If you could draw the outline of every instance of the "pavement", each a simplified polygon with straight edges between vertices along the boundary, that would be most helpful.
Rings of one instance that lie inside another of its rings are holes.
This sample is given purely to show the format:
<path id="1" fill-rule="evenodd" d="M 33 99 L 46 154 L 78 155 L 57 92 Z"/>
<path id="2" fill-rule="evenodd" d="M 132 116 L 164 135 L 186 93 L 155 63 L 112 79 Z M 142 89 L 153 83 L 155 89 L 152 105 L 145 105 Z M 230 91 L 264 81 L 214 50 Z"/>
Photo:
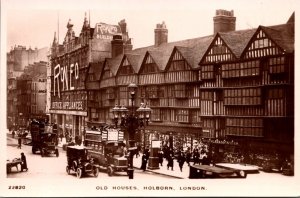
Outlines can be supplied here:
<path id="1" fill-rule="evenodd" d="M 174 159 L 174 163 L 173 172 L 170 167 L 168 171 L 167 166 L 167 161 L 164 157 L 164 160 L 161 167 L 159 164 L 159 169 L 149 169 L 147 163 L 147 167 L 146 171 L 151 172 L 157 174 L 168 176 L 181 179 L 185 179 L 189 177 L 189 167 L 187 163 L 185 162 L 182 169 L 182 173 L 180 170 L 178 163 L 176 159 Z M 137 159 L 134 155 L 133 162 L 134 168 L 139 169 L 140 169 L 142 161 L 142 154 L 140 154 L 140 155 Z M 192 165 L 193 163 L 194 162 L 190 163 Z"/>

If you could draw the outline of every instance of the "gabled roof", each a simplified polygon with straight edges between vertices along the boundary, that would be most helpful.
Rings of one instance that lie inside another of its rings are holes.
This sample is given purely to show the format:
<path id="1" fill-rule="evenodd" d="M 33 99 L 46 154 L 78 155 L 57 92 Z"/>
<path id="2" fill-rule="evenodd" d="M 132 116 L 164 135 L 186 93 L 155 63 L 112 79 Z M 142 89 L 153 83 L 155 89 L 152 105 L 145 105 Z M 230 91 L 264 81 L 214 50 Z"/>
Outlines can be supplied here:
<path id="1" fill-rule="evenodd" d="M 226 44 L 232 52 L 237 58 L 240 58 L 246 49 L 249 43 L 255 34 L 260 28 L 280 47 L 288 52 L 294 52 L 294 29 L 293 14 L 289 20 L 287 24 L 272 26 L 264 27 L 266 26 L 259 26 L 258 28 L 243 30 L 227 32 L 220 32 L 216 34 L 212 35 L 168 43 L 164 43 L 158 46 L 151 45 L 151 46 L 140 48 L 135 49 L 125 54 L 129 61 L 132 65 L 135 71 L 139 71 L 147 53 L 151 56 L 161 71 L 166 70 L 166 67 L 170 60 L 173 51 L 177 49 L 190 65 L 193 69 L 199 67 L 198 65 L 210 46 L 211 46 L 213 40 L 218 36 L 223 39 Z M 115 76 L 122 60 L 122 56 L 120 55 L 116 57 L 108 60 L 110 68 Z"/>
<path id="2" fill-rule="evenodd" d="M 139 69 L 139 65 L 140 59 L 143 57 L 139 54 L 134 54 L 126 53 L 125 56 L 131 65 L 135 73 L 137 73 Z"/>
<path id="3" fill-rule="evenodd" d="M 213 35 L 209 36 L 201 37 L 190 39 L 174 42 L 168 43 L 164 43 L 157 47 L 153 46 L 146 47 L 133 50 L 133 52 L 138 53 L 145 53 L 148 51 L 161 70 L 165 70 L 166 67 L 170 59 L 172 53 L 175 47 L 180 50 L 185 59 L 186 58 L 188 62 L 190 62 L 192 68 L 196 68 L 197 67 L 200 60 L 204 54 L 213 39 Z"/>
<path id="4" fill-rule="evenodd" d="M 157 66 L 160 71 L 163 71 L 165 69 L 168 59 L 171 56 L 167 55 L 161 51 L 155 50 L 157 51 L 148 51 L 149 54 L 153 59 Z"/>
<path id="5" fill-rule="evenodd" d="M 217 35 L 219 34 L 220 36 L 224 41 L 237 58 L 239 58 L 248 44 L 251 39 L 257 30 L 257 28 L 253 29 L 243 30 L 238 31 L 226 32 L 219 32 Z"/>
<path id="6" fill-rule="evenodd" d="M 186 61 L 190 66 L 191 68 L 195 68 L 193 67 L 194 65 L 194 58 L 192 54 L 193 54 L 192 51 L 192 49 L 187 47 L 177 46 L 175 46 L 174 49 L 174 54 L 177 51 L 183 56 Z M 170 58 L 169 63 L 171 60 Z M 169 67 L 165 69 L 167 69 L 170 67 L 168 66 Z"/>
<path id="7" fill-rule="evenodd" d="M 272 26 L 264 27 L 266 26 L 260 26 L 263 31 L 279 46 L 284 50 L 289 53 L 293 52 L 294 50 L 294 41 L 295 43 L 294 36 L 294 23 L 289 23 L 280 25 Z"/>
<path id="8" fill-rule="evenodd" d="M 124 55 L 125 54 L 121 54 L 113 58 L 107 58 L 106 64 L 108 64 L 108 66 L 113 74 L 114 75 L 116 75 L 119 68 Z"/>
<path id="9" fill-rule="evenodd" d="M 104 64 L 104 62 L 99 62 L 95 63 L 90 63 L 89 67 L 88 74 L 93 73 L 95 76 L 95 80 L 100 80 L 100 77 L 103 70 Z"/>

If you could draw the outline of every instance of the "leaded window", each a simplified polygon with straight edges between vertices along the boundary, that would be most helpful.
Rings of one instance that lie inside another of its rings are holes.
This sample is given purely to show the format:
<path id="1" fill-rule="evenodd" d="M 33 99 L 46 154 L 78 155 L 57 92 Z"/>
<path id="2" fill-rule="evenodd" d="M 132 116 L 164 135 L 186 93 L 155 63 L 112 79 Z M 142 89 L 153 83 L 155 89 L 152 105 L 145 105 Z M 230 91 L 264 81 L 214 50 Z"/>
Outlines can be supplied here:
<path id="1" fill-rule="evenodd" d="M 223 64 L 222 67 L 222 77 L 225 78 L 243 77 L 258 76 L 260 73 L 260 66 L 259 61 L 248 61 L 246 62 L 237 63 Z"/>
<path id="2" fill-rule="evenodd" d="M 225 105 L 261 105 L 261 89 L 259 88 L 247 88 L 243 89 L 230 89 L 224 90 L 224 99 Z"/>
<path id="3" fill-rule="evenodd" d="M 214 69 L 214 65 L 204 65 L 202 66 L 201 67 L 201 79 L 214 79 L 215 77 Z"/>
<path id="4" fill-rule="evenodd" d="M 269 70 L 270 74 L 277 74 L 285 72 L 285 57 L 277 57 L 273 58 L 270 58 L 269 61 Z"/>

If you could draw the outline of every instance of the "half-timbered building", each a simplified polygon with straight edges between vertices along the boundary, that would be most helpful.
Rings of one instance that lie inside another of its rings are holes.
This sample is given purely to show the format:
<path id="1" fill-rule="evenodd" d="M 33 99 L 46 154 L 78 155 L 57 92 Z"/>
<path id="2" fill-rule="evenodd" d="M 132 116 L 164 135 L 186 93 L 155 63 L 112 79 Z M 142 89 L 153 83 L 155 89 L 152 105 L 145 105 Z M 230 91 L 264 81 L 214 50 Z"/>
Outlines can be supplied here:
<path id="1" fill-rule="evenodd" d="M 127 87 L 131 82 L 139 85 L 133 108 L 138 109 L 140 102 L 146 103 L 152 110 L 150 125 L 145 128 L 141 135 L 147 135 L 147 140 L 151 140 L 154 136 L 165 142 L 174 146 L 184 146 L 191 145 L 194 139 L 200 140 L 202 138 L 235 139 L 253 147 L 260 145 L 273 145 L 284 144 L 287 150 L 292 150 L 294 129 L 294 15 L 284 24 L 273 26 L 260 26 L 256 28 L 236 31 L 233 12 L 218 10 L 215 25 L 215 33 L 209 36 L 168 43 L 166 23 L 158 24 L 155 30 L 155 40 L 154 45 L 129 51 L 119 50 L 112 58 L 107 58 L 99 64 L 102 70 L 99 76 L 99 90 L 94 90 L 97 94 L 93 96 L 98 105 L 89 115 L 89 119 L 105 123 L 112 123 L 112 109 L 116 104 L 131 108 L 130 97 Z M 222 17 L 226 19 L 223 23 Z"/>

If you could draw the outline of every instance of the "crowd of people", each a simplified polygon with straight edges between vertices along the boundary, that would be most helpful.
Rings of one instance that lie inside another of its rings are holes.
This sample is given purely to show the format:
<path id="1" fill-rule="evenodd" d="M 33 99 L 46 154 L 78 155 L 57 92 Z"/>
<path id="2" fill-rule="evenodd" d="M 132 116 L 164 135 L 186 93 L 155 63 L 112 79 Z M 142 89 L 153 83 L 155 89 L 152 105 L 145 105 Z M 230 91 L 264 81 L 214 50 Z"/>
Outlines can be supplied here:
<path id="1" fill-rule="evenodd" d="M 202 165 L 200 164 L 205 165 L 203 164 L 209 165 L 210 161 L 208 153 L 208 145 L 207 145 L 203 143 L 200 143 L 192 149 L 188 146 L 185 150 L 181 147 L 182 148 L 172 148 L 166 145 L 163 146 L 158 152 L 159 165 L 164 167 L 164 161 L 167 161 L 167 170 L 169 170 L 173 171 L 176 163 L 177 162 L 180 170 L 182 173 L 183 165 L 186 163 L 189 167 L 191 164 L 195 165 L 197 164 Z M 149 148 L 146 148 L 143 153 L 142 158 L 142 162 L 141 169 L 145 171 L 146 170 L 146 166 L 150 155 Z"/>

